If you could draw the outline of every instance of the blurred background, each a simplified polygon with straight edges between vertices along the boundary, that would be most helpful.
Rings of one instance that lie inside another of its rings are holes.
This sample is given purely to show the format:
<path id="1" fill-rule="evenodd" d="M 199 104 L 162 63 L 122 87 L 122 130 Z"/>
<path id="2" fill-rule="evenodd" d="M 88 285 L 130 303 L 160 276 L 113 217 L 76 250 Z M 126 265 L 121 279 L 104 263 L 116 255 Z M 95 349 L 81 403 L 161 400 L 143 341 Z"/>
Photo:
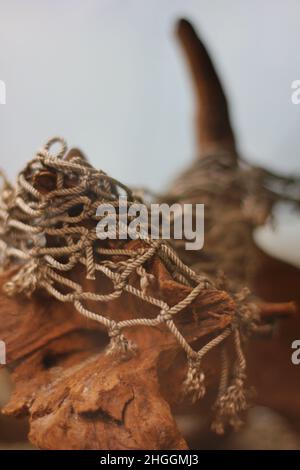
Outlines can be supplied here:
<path id="1" fill-rule="evenodd" d="M 300 145 L 300 107 L 291 103 L 291 82 L 300 78 L 299 29 L 300 3 L 296 0 L 253 0 L 249 2 L 238 0 L 87 0 L 0 0 L 0 36 L 1 46 L 0 79 L 5 81 L 7 89 L 7 104 L 0 107 L 0 163 L 12 177 L 44 141 L 53 135 L 59 134 L 65 137 L 71 145 L 78 145 L 85 150 L 94 164 L 129 184 L 143 184 L 159 190 L 194 155 L 193 112 L 193 95 L 187 70 L 173 32 L 176 18 L 186 16 L 194 22 L 214 58 L 230 99 L 233 120 L 242 153 L 248 158 L 291 173 L 300 167 L 298 152 Z M 161 171 L 154 170 L 158 164 Z"/>
<path id="2" fill-rule="evenodd" d="M 232 119 L 242 155 L 250 161 L 286 173 L 300 173 L 300 105 L 292 104 L 292 81 L 300 79 L 299 28 L 300 3 L 296 0 L 253 0 L 249 2 L 237 0 L 43 0 L 0 0 L 0 79 L 6 83 L 6 105 L 0 105 L 0 165 L 12 179 L 43 142 L 54 135 L 64 136 L 70 145 L 82 148 L 93 164 L 129 185 L 146 186 L 157 191 L 163 190 L 174 175 L 193 158 L 195 151 L 193 90 L 181 51 L 173 34 L 175 21 L 182 15 L 192 20 L 208 47 L 223 81 L 231 107 Z M 257 233 L 258 241 L 266 250 L 300 266 L 298 243 L 300 232 L 300 218 L 286 209 L 279 209 L 277 231 L 266 226 Z"/>

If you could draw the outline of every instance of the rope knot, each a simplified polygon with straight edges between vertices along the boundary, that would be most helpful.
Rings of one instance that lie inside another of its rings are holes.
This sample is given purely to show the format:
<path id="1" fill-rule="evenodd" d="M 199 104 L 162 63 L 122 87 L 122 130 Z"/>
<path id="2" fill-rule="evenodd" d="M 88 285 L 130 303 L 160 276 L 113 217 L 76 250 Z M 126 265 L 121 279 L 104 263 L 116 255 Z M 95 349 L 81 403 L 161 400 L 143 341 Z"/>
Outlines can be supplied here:
<path id="1" fill-rule="evenodd" d="M 140 286 L 143 293 L 145 293 L 148 291 L 147 290 L 154 281 L 155 280 L 155 276 L 153 274 L 147 273 L 147 271 L 141 266 L 139 266 L 136 270 L 138 275 L 140 276 Z"/>
<path id="2" fill-rule="evenodd" d="M 110 342 L 106 351 L 106 354 L 111 355 L 119 356 L 123 359 L 128 358 L 136 354 L 137 348 L 133 342 L 129 340 L 121 333 L 121 329 L 117 323 L 113 321 L 108 331 L 108 334 L 110 338 Z"/>
<path id="3" fill-rule="evenodd" d="M 162 309 L 160 312 L 160 313 L 157 318 L 160 322 L 164 322 L 171 321 L 172 319 L 172 314 L 170 314 L 168 310 Z"/>
<path id="4" fill-rule="evenodd" d="M 79 301 L 81 299 L 82 295 L 82 288 L 80 288 L 82 287 L 78 288 L 78 291 L 74 291 L 72 294 L 72 298 L 74 302 Z"/>
<path id="5" fill-rule="evenodd" d="M 197 275 L 197 281 L 200 286 L 204 289 L 208 289 L 212 287 L 213 285 L 212 281 L 210 280 L 205 276 L 201 275 Z"/>
<path id="6" fill-rule="evenodd" d="M 113 338 L 120 335 L 121 334 L 121 330 L 119 326 L 116 322 L 113 321 L 112 320 L 110 329 L 108 330 L 108 334 L 110 338 Z"/>

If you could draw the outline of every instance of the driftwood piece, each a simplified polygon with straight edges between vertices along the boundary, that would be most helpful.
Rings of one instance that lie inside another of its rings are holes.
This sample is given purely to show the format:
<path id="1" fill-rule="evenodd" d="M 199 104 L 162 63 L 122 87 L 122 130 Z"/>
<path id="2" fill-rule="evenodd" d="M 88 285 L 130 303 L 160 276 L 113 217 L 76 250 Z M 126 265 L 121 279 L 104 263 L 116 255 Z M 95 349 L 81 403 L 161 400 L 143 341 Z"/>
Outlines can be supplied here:
<path id="1" fill-rule="evenodd" d="M 43 293 L 38 293 L 28 300 L 22 296 L 10 298 L 1 294 L 1 317 L 0 336 L 5 336 L 8 358 L 13 370 L 12 377 L 17 387 L 3 413 L 18 416 L 30 415 L 30 439 L 37 447 L 51 449 L 61 448 L 80 449 L 84 448 L 103 449 L 186 449 L 186 444 L 179 432 L 171 411 L 183 406 L 181 385 L 186 369 L 185 358 L 173 336 L 163 329 L 136 328 L 129 336 L 139 347 L 138 355 L 124 361 L 107 355 L 104 350 L 109 337 L 96 329 L 97 325 L 82 318 L 69 306 L 48 298 Z M 235 304 L 225 291 L 205 290 L 180 318 L 180 329 L 187 339 L 192 343 L 216 331 L 224 329 L 233 319 Z M 156 260 L 152 269 L 157 277 L 157 288 L 161 296 L 170 299 L 175 303 L 186 295 L 187 287 L 173 281 L 165 268 Z M 214 391 L 219 366 L 217 354 L 205 360 L 204 369 L 208 378 L 208 384 Z M 136 315 L 140 305 L 120 300 L 127 314 Z M 112 305 L 110 315 L 118 314 L 121 305 Z M 7 274 L 2 276 L 1 285 L 7 281 Z M 291 310 L 290 306 L 283 306 L 282 311 Z"/>
<path id="2" fill-rule="evenodd" d="M 95 330 L 95 323 L 88 322 L 73 311 L 74 321 L 67 321 L 73 314 L 67 306 L 46 298 L 41 293 L 30 300 L 6 297 L 1 295 L 1 320 L 0 335 L 6 339 L 8 360 L 14 365 L 13 379 L 16 384 L 16 389 L 4 413 L 22 416 L 29 413 L 31 425 L 30 438 L 40 448 L 79 448 L 86 447 L 103 449 L 146 448 L 170 448 L 177 449 L 186 447 L 179 433 L 168 404 L 161 395 L 157 367 L 160 356 L 164 350 L 170 350 L 175 356 L 179 349 L 170 333 L 156 329 L 150 332 L 138 329 L 131 336 L 140 347 L 140 354 L 126 361 L 113 359 L 102 351 L 108 337 Z M 226 293 L 207 291 L 193 305 L 194 312 L 205 312 L 207 307 L 219 315 L 219 319 L 208 316 L 202 325 L 190 327 L 190 319 L 187 323 L 188 334 L 193 341 L 204 335 L 225 327 L 232 319 L 234 304 Z M 180 296 L 180 285 L 175 282 L 173 287 L 166 275 L 158 285 L 163 295 L 170 296 L 170 290 Z M 182 359 L 178 366 L 183 372 L 186 367 Z M 130 304 L 130 311 L 134 314 L 138 307 Z M 169 373 L 166 382 L 175 386 Z M 118 312 L 120 308 L 113 305 L 111 313 Z M 228 312 L 227 317 L 219 314 L 223 310 Z M 168 283 L 168 290 L 164 293 L 164 283 Z M 62 330 L 63 323 L 69 326 Z M 190 310 L 184 314 L 190 317 Z M 177 383 L 177 396 L 180 391 Z M 176 394 L 173 387 L 173 399 Z M 8 279 L 4 276 L 2 283 Z M 51 332 L 47 336 L 44 331 Z M 185 334 L 184 323 L 182 329 Z"/>
<path id="3" fill-rule="evenodd" d="M 104 326 L 79 315 L 72 303 L 55 301 L 50 294 L 52 285 L 44 283 L 49 288 L 48 293 L 37 287 L 37 282 L 26 284 L 26 270 L 20 278 L 33 296 L 28 300 L 21 294 L 8 297 L 3 293 L 0 297 L 0 337 L 6 341 L 8 360 L 16 386 L 10 401 L 3 410 L 6 414 L 19 416 L 28 415 L 30 419 L 30 438 L 39 448 L 54 449 L 58 448 L 129 449 L 185 449 L 187 445 L 177 428 L 173 413 L 187 404 L 182 393 L 182 382 L 187 372 L 196 383 L 198 396 L 202 393 L 202 373 L 206 378 L 205 386 L 209 390 L 208 399 L 216 396 L 219 375 L 221 371 L 218 345 L 204 358 L 201 370 L 195 370 L 187 364 L 181 348 L 167 327 L 169 319 L 154 326 L 136 326 L 126 329 L 126 339 L 139 347 L 135 355 L 126 358 L 107 354 L 108 337 Z M 238 291 L 234 294 L 225 287 L 221 290 L 209 285 L 197 292 L 197 296 L 177 314 L 174 323 L 185 342 L 198 351 L 228 330 L 234 332 L 241 331 L 247 335 L 279 315 L 286 316 L 294 312 L 294 305 L 286 297 L 281 305 L 264 303 L 254 298 L 248 301 Z M 193 286 L 176 280 L 159 255 L 147 260 L 146 272 L 153 280 L 144 288 L 147 295 L 153 295 L 171 307 L 186 299 L 193 290 Z M 159 309 L 124 291 L 120 296 L 109 302 L 100 302 L 99 309 L 103 315 L 116 321 L 140 319 L 156 319 Z M 35 173 L 33 166 L 23 173 L 33 187 L 46 196 L 64 183 L 67 189 L 75 188 L 77 176 L 64 174 L 61 162 L 56 162 L 59 174 L 52 168 Z M 70 279 L 80 284 L 86 292 L 106 293 L 111 291 L 111 284 L 105 275 L 81 267 L 70 270 Z M 233 135 L 226 136 L 226 128 L 229 133 L 231 128 L 219 122 L 219 130 L 215 133 L 206 132 L 205 150 L 212 149 L 213 138 L 219 137 L 226 150 L 235 151 Z M 267 356 L 257 358 L 257 352 L 251 353 L 251 344 L 265 351 L 274 348 L 273 340 L 268 343 L 249 343 L 250 375 L 255 382 L 255 372 L 263 363 L 269 365 Z M 137 288 L 142 278 L 136 272 L 132 272 L 128 280 L 131 287 Z M 82 156 L 72 150 L 65 158 L 66 162 L 70 160 L 76 165 Z M 121 247 L 137 252 L 144 242 L 131 242 Z M 232 336 L 226 339 L 231 359 L 236 361 Z M 89 181 L 85 174 L 83 197 L 97 194 L 87 189 Z M 79 217 L 80 209 L 68 206 L 68 217 Z M 3 287 L 12 276 L 12 272 L 5 272 L 0 282 Z M 39 153 L 39 163 L 44 162 L 51 167 L 52 160 Z M 239 369 L 240 375 L 233 378 L 244 384 L 246 371 Z M 121 255 L 110 256 L 109 262 L 125 261 Z M 260 402 L 264 401 L 266 388 L 262 387 L 258 395 Z M 90 299 L 85 303 L 90 310 L 95 310 L 95 303 Z M 85 221 L 83 229 L 94 228 L 94 222 Z M 46 241 L 53 249 L 55 238 L 50 235 Z M 229 265 L 245 268 L 234 258 Z M 226 101 L 221 115 L 227 119 Z M 111 181 L 105 177 L 103 193 Z M 245 410 L 244 403 L 233 404 L 239 409 Z M 240 348 L 240 337 L 235 335 L 235 342 Z M 205 402 L 200 412 L 208 413 Z M 101 247 L 119 248 L 112 243 Z M 252 232 L 246 232 L 251 243 Z M 15 283 L 20 288 L 18 274 Z M 275 397 L 273 406 L 279 405 Z M 224 97 L 220 91 L 215 96 Z M 286 409 L 285 399 L 281 408 Z M 32 203 L 29 197 L 24 203 Z M 202 115 L 200 123 L 206 122 Z M 19 214 L 20 205 L 14 215 Z M 86 243 L 84 249 L 92 247 Z M 233 197 L 232 206 L 237 202 Z M 230 249 L 226 259 L 230 258 Z M 241 396 L 245 392 L 239 389 Z"/>
<path id="4" fill-rule="evenodd" d="M 105 326 L 79 315 L 72 303 L 61 303 L 42 289 L 36 289 L 30 299 L 19 293 L 9 297 L 3 291 L 0 297 L 0 335 L 6 342 L 8 363 L 13 371 L 12 377 L 16 385 L 15 391 L 3 412 L 9 415 L 30 416 L 30 440 L 39 447 L 49 449 L 137 449 L 141 448 L 158 449 L 186 449 L 186 444 L 179 432 L 169 404 L 177 404 L 182 398 L 181 382 L 177 380 L 179 375 L 183 378 L 187 368 L 186 361 L 179 345 L 164 324 L 153 327 L 142 327 L 128 328 L 127 338 L 138 346 L 138 352 L 130 357 L 108 355 L 105 347 L 109 343 Z M 233 323 L 236 304 L 227 293 L 214 289 L 203 289 L 187 308 L 182 310 L 176 318 L 176 326 L 190 344 L 200 341 L 203 336 L 218 333 Z M 148 296 L 152 293 L 172 306 L 183 300 L 192 292 L 193 288 L 176 282 L 158 257 L 154 256 L 148 263 L 147 270 L 155 278 L 147 290 Z M 106 318 L 112 318 L 115 322 L 143 317 L 156 318 L 159 309 L 125 291 L 120 296 L 109 302 L 101 302 L 97 307 Z M 80 284 L 85 291 L 100 294 L 111 291 L 111 282 L 105 275 L 97 274 L 94 279 L 87 279 L 85 270 L 77 266 L 70 273 L 70 278 Z M 44 194 L 56 188 L 56 175 L 47 171 L 41 171 L 34 175 L 34 183 Z M 22 265 L 2 274 L 1 289 L 9 284 L 23 268 Z M 122 249 L 136 252 L 146 244 L 138 241 L 125 244 Z M 139 286 L 140 278 L 134 270 L 127 281 L 135 288 Z M 126 260 L 120 255 L 111 256 L 110 262 Z M 97 309 L 92 299 L 86 303 L 86 308 Z M 172 364 L 171 359 L 176 359 L 176 367 Z"/>
<path id="5" fill-rule="evenodd" d="M 205 203 L 207 217 L 204 249 L 196 256 L 184 250 L 181 246 L 177 245 L 178 252 L 187 264 L 208 272 L 213 276 L 217 276 L 220 270 L 226 275 L 232 289 L 246 284 L 259 297 L 268 302 L 284 302 L 295 301 L 298 313 L 300 309 L 300 269 L 295 267 L 268 254 L 258 247 L 254 239 L 254 232 L 256 227 L 265 223 L 277 201 L 287 201 L 299 207 L 299 201 L 293 192 L 295 185 L 300 183 L 297 179 L 274 175 L 261 168 L 250 167 L 238 156 L 226 96 L 215 68 L 203 43 L 197 35 L 192 25 L 186 20 L 181 20 L 177 27 L 178 36 L 184 51 L 194 84 L 196 101 L 196 129 L 198 137 L 198 158 L 174 183 L 167 194 L 160 198 L 165 201 L 187 203 Z M 266 341 L 250 340 L 247 352 L 249 376 L 257 391 L 256 403 L 278 410 L 294 420 L 300 420 L 299 401 L 300 377 L 296 366 L 291 363 L 291 343 L 299 336 L 300 328 L 299 314 L 281 320 L 277 323 L 275 337 Z"/>
<path id="6" fill-rule="evenodd" d="M 35 353 L 31 359 L 18 368 L 13 375 L 18 384 L 17 391 L 4 412 L 11 414 L 30 413 L 30 440 L 40 448 L 55 449 L 162 449 L 185 449 L 186 445 L 178 430 L 169 406 L 160 393 L 155 359 L 147 349 L 143 356 L 132 358 L 129 362 L 115 361 L 103 353 L 97 353 L 87 358 L 87 353 L 72 354 L 68 359 L 60 361 L 57 366 L 46 370 L 40 369 L 43 356 L 41 352 Z M 57 351 L 62 349 L 64 355 L 68 354 L 68 346 L 72 351 L 74 338 L 57 340 L 47 347 L 56 358 Z M 35 378 L 28 384 L 30 371 Z"/>

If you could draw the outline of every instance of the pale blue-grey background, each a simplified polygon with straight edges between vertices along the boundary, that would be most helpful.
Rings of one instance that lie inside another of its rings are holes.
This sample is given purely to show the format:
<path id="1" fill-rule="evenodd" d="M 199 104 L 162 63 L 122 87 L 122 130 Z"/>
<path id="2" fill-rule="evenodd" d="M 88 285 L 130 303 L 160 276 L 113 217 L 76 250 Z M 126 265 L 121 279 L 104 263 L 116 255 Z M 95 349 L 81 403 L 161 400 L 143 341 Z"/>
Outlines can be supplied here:
<path id="1" fill-rule="evenodd" d="M 288 172 L 300 171 L 300 105 L 291 104 L 291 82 L 300 78 L 299 29 L 300 3 L 296 0 L 65 0 L 0 0 L 0 79 L 7 83 L 7 105 L 0 105 L 0 164 L 12 178 L 34 152 L 47 138 L 57 134 L 65 136 L 70 145 L 78 145 L 86 152 L 93 163 L 128 184 L 149 186 L 157 190 L 163 189 L 172 176 L 191 159 L 194 153 L 193 114 L 193 94 L 185 64 L 173 33 L 174 23 L 179 16 L 186 16 L 193 21 L 201 33 L 214 57 L 230 98 L 233 119 L 242 154 L 251 160 Z M 295 219 L 288 218 L 280 227 L 283 238 L 268 235 L 271 240 L 290 256 L 291 250 L 286 237 L 294 237 L 295 247 L 300 233 Z"/>

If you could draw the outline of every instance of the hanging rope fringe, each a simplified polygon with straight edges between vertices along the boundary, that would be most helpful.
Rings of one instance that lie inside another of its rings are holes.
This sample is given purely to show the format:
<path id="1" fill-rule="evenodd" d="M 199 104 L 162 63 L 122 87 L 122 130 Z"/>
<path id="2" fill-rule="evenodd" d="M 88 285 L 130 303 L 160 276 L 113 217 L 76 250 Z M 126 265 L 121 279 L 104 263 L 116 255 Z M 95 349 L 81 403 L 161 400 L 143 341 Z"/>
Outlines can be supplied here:
<path id="1" fill-rule="evenodd" d="M 240 415 L 248 409 L 247 394 L 245 389 L 246 373 L 246 364 L 241 345 L 240 335 L 237 329 L 234 332 L 235 349 L 237 356 L 236 364 L 234 370 L 234 375 L 229 386 L 227 386 L 229 369 L 228 357 L 225 350 L 222 351 L 222 367 L 221 378 L 218 397 L 214 407 L 216 414 L 215 420 L 212 424 L 212 430 L 221 435 L 224 434 L 226 426 L 230 425 L 234 430 L 238 430 L 243 423 Z"/>
<path id="2" fill-rule="evenodd" d="M 192 401 L 195 402 L 200 399 L 204 397 L 206 389 L 204 384 L 205 376 L 203 371 L 201 368 L 201 362 L 203 358 L 208 352 L 214 348 L 228 337 L 232 332 L 231 328 L 227 328 L 224 332 L 209 342 L 201 349 L 194 355 L 188 359 L 188 369 L 187 376 L 184 382 L 183 387 L 183 391 L 185 395 L 189 395 L 192 397 Z"/>

